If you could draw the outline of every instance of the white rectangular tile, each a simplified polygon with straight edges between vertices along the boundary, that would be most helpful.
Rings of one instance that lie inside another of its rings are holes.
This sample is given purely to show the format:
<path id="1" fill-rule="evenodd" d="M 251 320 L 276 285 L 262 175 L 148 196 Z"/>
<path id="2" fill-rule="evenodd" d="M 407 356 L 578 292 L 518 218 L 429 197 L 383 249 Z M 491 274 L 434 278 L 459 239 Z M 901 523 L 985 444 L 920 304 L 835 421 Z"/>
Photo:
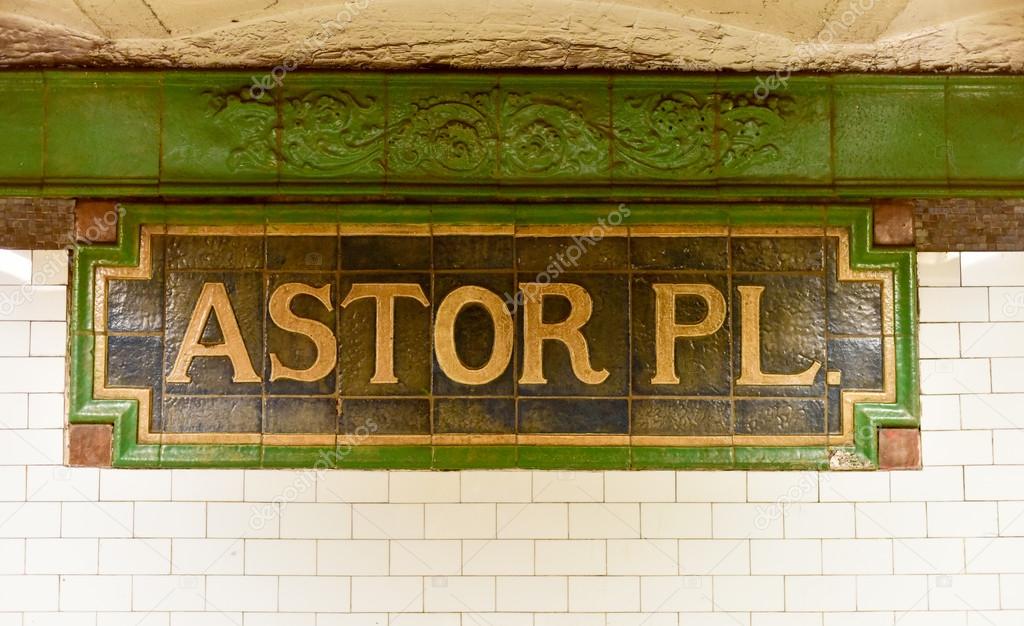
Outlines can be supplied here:
<path id="1" fill-rule="evenodd" d="M 461 501 L 466 502 L 530 502 L 532 497 L 532 482 L 533 472 L 525 471 L 491 471 L 463 471 L 461 477 Z"/>
<path id="2" fill-rule="evenodd" d="M 921 392 L 925 394 L 960 394 L 987 393 L 992 390 L 992 380 L 990 376 L 990 364 L 989 359 L 927 359 L 920 362 Z"/>
<path id="3" fill-rule="evenodd" d="M 29 353 L 33 356 L 64 356 L 67 351 L 67 323 L 63 321 L 37 321 L 31 323 L 31 339 Z"/>
<path id="4" fill-rule="evenodd" d="M 926 465 L 988 465 L 992 463 L 992 433 L 986 430 L 937 430 L 921 433 L 921 454 L 922 462 Z"/>
<path id="5" fill-rule="evenodd" d="M 352 505 L 343 503 L 317 503 L 291 502 L 280 506 L 280 534 L 282 538 L 313 539 L 328 539 L 349 538 L 352 534 Z"/>
<path id="6" fill-rule="evenodd" d="M 27 576 L 17 575 L 15 576 L 0 576 L 0 605 L 7 611 L 57 611 L 59 604 L 59 576 Z"/>
<path id="7" fill-rule="evenodd" d="M 927 608 L 928 582 L 927 576 L 919 575 L 880 575 L 878 576 L 858 576 L 856 584 L 857 594 L 857 609 L 871 611 L 878 610 L 892 610 L 896 611 L 923 610 Z"/>
<path id="8" fill-rule="evenodd" d="M 419 577 L 407 577 L 391 576 L 389 577 L 356 577 L 351 580 L 351 610 L 355 612 L 391 612 L 398 613 L 423 611 L 423 579 Z"/>
<path id="9" fill-rule="evenodd" d="M 70 261 L 68 250 L 33 250 L 32 255 L 32 284 L 37 285 L 68 285 Z"/>
<path id="10" fill-rule="evenodd" d="M 496 607 L 498 611 L 565 612 L 568 607 L 568 581 L 566 577 L 554 576 L 499 576 L 496 580 Z"/>
<path id="11" fill-rule="evenodd" d="M 496 537 L 497 528 L 496 513 L 496 505 L 492 503 L 460 503 L 456 504 L 440 503 L 425 504 L 425 537 L 429 539 L 483 539 Z"/>
<path id="12" fill-rule="evenodd" d="M 429 612 L 451 612 L 462 613 L 465 620 L 488 619 L 483 616 L 478 617 L 473 614 L 493 611 L 496 603 L 495 579 L 491 577 L 471 576 L 447 576 L 437 581 L 427 581 L 424 593 L 424 611 Z"/>
<path id="13" fill-rule="evenodd" d="M 679 555 L 678 542 L 673 539 L 608 539 L 607 544 L 607 575 L 645 576 L 674 575 L 679 574 Z"/>
<path id="14" fill-rule="evenodd" d="M 852 574 L 888 574 L 893 572 L 893 541 L 889 539 L 823 539 L 822 544 L 822 573 L 843 575 Z"/>
<path id="15" fill-rule="evenodd" d="M 961 276 L 963 285 L 981 285 L 1004 286 L 1020 285 L 1024 280 L 1024 253 L 1003 251 L 995 252 L 970 251 L 961 253 Z"/>
<path id="16" fill-rule="evenodd" d="M 989 304 L 990 320 L 994 322 L 1005 321 L 1024 321 L 1024 286 L 1011 286 L 1007 287 L 989 287 Z"/>
<path id="17" fill-rule="evenodd" d="M 106 469 L 102 469 L 100 473 L 100 499 L 110 501 L 160 501 L 171 500 L 171 470 Z"/>
<path id="18" fill-rule="evenodd" d="M 389 566 L 389 542 L 385 540 L 353 539 L 355 540 L 317 540 L 317 575 L 340 576 L 372 576 L 387 575 Z"/>
<path id="19" fill-rule="evenodd" d="M 981 537 L 996 536 L 998 532 L 998 519 L 997 506 L 995 502 L 929 502 L 928 507 L 928 537 Z"/>
<path id="20" fill-rule="evenodd" d="M 954 501 L 963 500 L 963 471 L 961 467 L 955 466 L 938 466 L 934 467 L 926 467 L 919 471 L 904 471 L 892 472 L 888 474 L 891 482 L 891 500 L 896 501 Z"/>
<path id="21" fill-rule="evenodd" d="M 138 537 L 205 537 L 207 529 L 207 504 L 200 502 L 151 502 L 141 501 L 134 504 L 134 535 Z"/>
<path id="22" fill-rule="evenodd" d="M 918 291 L 920 314 L 920 322 L 924 323 L 935 322 L 956 322 L 985 321 L 989 320 L 988 305 L 988 291 L 983 287 L 921 287 Z"/>
<path id="23" fill-rule="evenodd" d="M 30 334 L 31 323 L 27 321 L 0 321 L 0 357 L 26 357 L 30 355 L 31 332 Z"/>
<path id="24" fill-rule="evenodd" d="M 318 472 L 316 486 L 316 500 L 323 502 L 358 502 L 379 503 L 388 502 L 388 471 L 368 471 L 334 470 Z"/>
<path id="25" fill-rule="evenodd" d="M 924 503 L 900 503 L 860 503 L 856 505 L 856 534 L 858 538 L 926 537 L 926 508 Z"/>
<path id="26" fill-rule="evenodd" d="M 643 502 L 640 506 L 641 510 L 641 531 L 643 537 L 652 538 L 710 538 L 712 534 L 712 504 Z"/>
<path id="27" fill-rule="evenodd" d="M 568 505 L 564 503 L 537 503 L 533 504 L 499 503 L 497 507 L 497 537 L 504 539 L 568 538 Z"/>
<path id="28" fill-rule="evenodd" d="M 458 502 L 460 498 L 460 478 L 458 472 L 402 471 L 394 471 L 389 474 L 389 501 L 399 503 L 454 502 Z"/>
<path id="29" fill-rule="evenodd" d="M 640 505 L 636 503 L 570 503 L 569 508 L 569 538 L 640 538 Z"/>
<path id="30" fill-rule="evenodd" d="M 350 607 L 350 580 L 345 577 L 313 576 L 285 576 L 280 578 L 278 611 L 308 612 L 306 613 L 321 612 L 326 613 L 347 611 Z"/>
<path id="31" fill-rule="evenodd" d="M 640 610 L 640 579 L 634 576 L 576 576 L 568 578 L 569 612 L 619 612 Z"/>
<path id="32" fill-rule="evenodd" d="M 780 611 L 784 609 L 785 603 L 784 578 L 780 576 L 724 576 L 716 579 L 713 588 L 713 596 L 716 610 L 723 611 Z"/>
<path id="33" fill-rule="evenodd" d="M 854 576 L 798 576 L 787 576 L 785 580 L 787 612 L 813 612 L 852 611 L 857 608 L 856 587 Z"/>
<path id="34" fill-rule="evenodd" d="M 675 472 L 667 471 L 609 471 L 604 473 L 604 480 L 605 502 L 672 502 L 676 500 Z"/>
<path id="35" fill-rule="evenodd" d="M 131 537 L 133 533 L 133 503 L 111 502 L 64 502 L 61 507 L 61 534 L 65 537 Z"/>
<path id="36" fill-rule="evenodd" d="M 215 501 L 242 501 L 243 495 L 244 473 L 240 470 L 229 470 L 221 469 L 205 470 L 195 469 L 179 470 L 172 470 L 172 499 L 176 500 Z"/>
<path id="37" fill-rule="evenodd" d="M 466 575 L 503 575 L 507 576 L 528 575 L 534 573 L 534 559 L 535 553 L 534 540 L 512 540 L 498 539 L 496 540 L 464 540 L 462 550 L 462 573 Z"/>
<path id="38" fill-rule="evenodd" d="M 746 473 L 741 471 L 719 472 L 697 471 L 681 471 L 676 473 L 676 500 L 680 502 L 746 502 Z"/>
<path id="39" fill-rule="evenodd" d="M 207 576 L 205 590 L 207 601 L 207 608 L 222 612 L 227 611 L 276 611 L 278 596 L 278 576 Z"/>
<path id="40" fill-rule="evenodd" d="M 982 356 L 984 355 L 968 354 L 961 355 L 960 346 L 960 327 L 970 324 L 944 323 L 921 323 L 918 330 L 919 348 L 919 354 L 921 358 L 957 358 L 961 356 Z"/>
<path id="41" fill-rule="evenodd" d="M 424 506 L 420 504 L 384 504 L 361 503 L 352 505 L 352 537 L 368 539 L 415 539 L 424 537 Z"/>
<path id="42" fill-rule="evenodd" d="M 805 503 L 795 502 L 786 504 L 783 509 L 784 515 L 785 537 L 790 538 L 851 538 L 855 536 L 854 509 L 854 503 Z"/>
<path id="43" fill-rule="evenodd" d="M 750 541 L 750 561 L 751 573 L 755 575 L 810 575 L 822 573 L 822 552 L 821 541 L 816 539 L 758 539 Z"/>
<path id="44" fill-rule="evenodd" d="M 98 574 L 98 538 L 28 538 L 25 544 L 25 563 L 27 574 Z"/>
<path id="45" fill-rule="evenodd" d="M 951 394 L 945 395 L 921 395 L 921 431 L 932 430 L 957 430 L 961 428 L 961 398 L 971 397 Z"/>
<path id="46" fill-rule="evenodd" d="M 917 252 L 918 278 L 920 286 L 960 286 L 960 252 Z"/>
<path id="47" fill-rule="evenodd" d="M 604 476 L 602 472 L 564 471 L 534 471 L 532 480 L 533 502 L 600 502 L 604 500 Z"/>
<path id="48" fill-rule="evenodd" d="M 894 574 L 955 574 L 964 571 L 964 543 L 962 539 L 938 538 L 928 538 L 926 539 L 902 539 L 893 542 L 893 556 Z"/>
<path id="49" fill-rule="evenodd" d="M 60 582 L 60 608 L 64 611 L 129 610 L 131 606 L 131 576 L 101 575 L 97 576 L 81 575 L 62 576 Z"/>
<path id="50" fill-rule="evenodd" d="M 29 395 L 24 393 L 4 393 L 0 395 L 0 429 L 24 429 L 28 427 L 29 423 L 29 414 L 28 410 L 29 402 Z"/>
<path id="51" fill-rule="evenodd" d="M 244 570 L 244 539 L 214 538 L 174 538 L 172 542 L 172 574 L 207 575 L 242 575 Z"/>
<path id="52" fill-rule="evenodd" d="M 679 540 L 679 551 L 680 574 L 687 575 L 750 575 L 750 550 L 749 541 L 744 539 L 709 539 L 707 540 Z"/>
<path id="53" fill-rule="evenodd" d="M 693 618 L 703 613 L 688 614 L 691 612 L 704 612 L 713 610 L 712 589 L 713 582 L 711 576 L 682 575 L 684 576 L 645 576 L 641 578 L 641 608 L 653 620 L 654 616 L 661 615 L 663 611 L 684 611 L 683 623 L 697 623 Z"/>
<path id="54" fill-rule="evenodd" d="M 105 538 L 99 540 L 99 574 L 147 574 L 154 575 L 171 573 L 171 539 L 141 539 Z"/>
<path id="55" fill-rule="evenodd" d="M 443 576 L 460 574 L 462 561 L 461 550 L 461 542 L 456 540 L 419 540 L 406 539 L 391 541 L 389 549 L 391 575 Z"/>
<path id="56" fill-rule="evenodd" d="M 317 562 L 316 542 L 312 540 L 282 539 L 246 539 L 244 547 L 244 574 L 252 576 L 264 575 L 277 576 L 307 576 L 316 574 Z"/>

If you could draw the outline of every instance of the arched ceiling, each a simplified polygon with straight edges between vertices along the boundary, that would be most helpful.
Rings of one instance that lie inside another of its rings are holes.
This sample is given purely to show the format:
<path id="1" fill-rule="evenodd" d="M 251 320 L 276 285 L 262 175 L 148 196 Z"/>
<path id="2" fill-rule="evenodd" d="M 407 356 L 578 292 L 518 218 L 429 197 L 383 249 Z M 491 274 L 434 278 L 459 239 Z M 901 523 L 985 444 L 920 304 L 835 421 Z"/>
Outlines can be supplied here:
<path id="1" fill-rule="evenodd" d="M 1024 0 L 633 0 L 349 0 L 345 3 L 299 0 L 0 0 L 0 65 L 60 65 L 184 67 L 268 67 L 288 63 L 300 67 L 398 68 L 437 65 L 464 67 L 636 68 L 693 70 L 976 71 L 1024 71 Z"/>

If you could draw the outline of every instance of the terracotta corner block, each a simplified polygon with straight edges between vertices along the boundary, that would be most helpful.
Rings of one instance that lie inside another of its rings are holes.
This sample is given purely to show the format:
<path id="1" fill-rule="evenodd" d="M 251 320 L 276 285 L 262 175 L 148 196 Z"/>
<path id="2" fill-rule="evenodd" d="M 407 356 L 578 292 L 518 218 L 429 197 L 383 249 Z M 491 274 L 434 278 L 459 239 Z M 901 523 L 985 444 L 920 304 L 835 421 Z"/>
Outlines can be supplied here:
<path id="1" fill-rule="evenodd" d="M 914 208 L 910 202 L 880 202 L 875 204 L 873 209 L 874 237 L 874 244 L 882 246 L 915 246 Z"/>
<path id="2" fill-rule="evenodd" d="M 68 464 L 72 466 L 97 467 L 110 467 L 112 459 L 112 425 L 106 424 L 73 424 L 69 426 L 68 437 Z"/>
<path id="3" fill-rule="evenodd" d="M 910 469 L 921 469 L 921 445 L 920 430 L 911 428 L 879 428 L 878 433 L 878 450 L 879 468 L 891 470 Z"/>
<path id="4" fill-rule="evenodd" d="M 117 242 L 117 229 L 120 209 L 114 201 L 78 200 L 75 207 L 75 235 L 77 243 L 86 244 L 104 244 Z"/>

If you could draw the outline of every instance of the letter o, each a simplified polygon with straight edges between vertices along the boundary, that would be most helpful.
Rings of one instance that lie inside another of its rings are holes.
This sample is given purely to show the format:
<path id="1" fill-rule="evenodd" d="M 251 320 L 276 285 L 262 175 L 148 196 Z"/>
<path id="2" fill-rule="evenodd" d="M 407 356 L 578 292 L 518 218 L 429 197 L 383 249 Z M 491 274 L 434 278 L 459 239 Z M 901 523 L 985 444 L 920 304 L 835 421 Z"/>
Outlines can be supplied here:
<path id="1" fill-rule="evenodd" d="M 512 317 L 501 298 L 489 290 L 476 286 L 462 286 L 447 295 L 437 308 L 434 332 L 434 348 L 439 367 L 453 381 L 464 384 L 479 385 L 493 381 L 505 371 L 511 359 L 513 347 L 513 324 Z M 464 365 L 457 353 L 454 334 L 455 321 L 462 309 L 473 304 L 483 307 L 491 317 L 494 328 L 494 342 L 488 361 L 481 368 L 470 368 Z"/>

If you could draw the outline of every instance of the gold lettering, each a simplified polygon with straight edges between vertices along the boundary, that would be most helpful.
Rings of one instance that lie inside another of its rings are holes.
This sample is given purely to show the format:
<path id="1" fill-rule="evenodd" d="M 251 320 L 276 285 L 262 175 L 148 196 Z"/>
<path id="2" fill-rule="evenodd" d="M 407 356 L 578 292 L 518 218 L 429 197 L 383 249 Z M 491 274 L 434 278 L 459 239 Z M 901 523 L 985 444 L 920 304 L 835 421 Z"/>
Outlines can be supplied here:
<path id="1" fill-rule="evenodd" d="M 543 344 L 547 339 L 562 342 L 568 349 L 573 372 L 580 381 L 592 385 L 600 384 L 610 375 L 606 368 L 596 372 L 590 365 L 589 348 L 580 329 L 590 319 L 592 312 L 592 298 L 582 286 L 569 283 L 520 283 L 519 287 L 525 294 L 523 311 L 524 339 L 523 372 L 519 382 L 523 384 L 547 384 L 543 371 Z M 570 302 L 570 313 L 564 321 L 551 324 L 543 322 L 543 301 L 548 296 L 562 296 Z"/>
<path id="2" fill-rule="evenodd" d="M 476 286 L 462 286 L 449 293 L 437 308 L 435 319 L 434 337 L 435 351 L 439 367 L 452 380 L 463 384 L 478 385 L 490 382 L 497 378 L 506 368 L 511 359 L 513 347 L 513 322 L 512 317 L 501 298 L 489 290 Z M 494 345 L 487 361 L 481 368 L 467 368 L 458 357 L 454 334 L 454 327 L 457 316 L 463 308 L 474 304 L 482 306 L 491 317 L 494 328 Z"/>
<path id="3" fill-rule="evenodd" d="M 395 300 L 400 297 L 413 298 L 425 307 L 430 305 L 421 287 L 414 283 L 363 283 L 354 285 L 340 305 L 345 308 L 354 301 L 365 298 L 374 298 L 376 306 L 375 372 L 370 382 L 374 384 L 389 384 L 399 382 L 394 373 L 394 326 Z"/>
<path id="4" fill-rule="evenodd" d="M 236 383 L 259 383 L 261 379 L 254 370 L 243 339 L 224 284 L 216 281 L 216 283 L 204 283 L 188 325 L 179 352 L 166 382 L 173 383 L 190 383 L 191 379 L 188 370 L 193 360 L 198 357 L 226 357 L 230 360 L 233 370 L 232 381 Z M 200 343 L 202 334 L 212 313 L 216 315 L 224 341 L 214 345 L 205 345 Z"/>
<path id="5" fill-rule="evenodd" d="M 316 358 L 313 364 L 305 369 L 293 369 L 282 364 L 276 352 L 270 354 L 271 371 L 270 380 L 275 381 L 283 378 L 306 382 L 312 382 L 323 378 L 334 370 L 337 359 L 337 348 L 333 332 L 329 327 L 318 321 L 296 316 L 291 309 L 292 300 L 299 295 L 309 295 L 321 302 L 329 311 L 333 311 L 333 305 L 331 301 L 331 283 L 326 284 L 319 288 L 300 283 L 285 283 L 276 289 L 269 300 L 269 314 L 272 321 L 283 330 L 306 336 L 315 344 Z"/>
<path id="6" fill-rule="evenodd" d="M 741 299 L 741 374 L 736 383 L 742 385 L 812 385 L 821 366 L 820 362 L 814 361 L 812 365 L 802 372 L 794 374 L 763 373 L 761 369 L 760 302 L 765 286 L 737 286 Z"/>
<path id="7" fill-rule="evenodd" d="M 655 307 L 656 329 L 655 341 L 656 359 L 656 371 L 651 384 L 678 384 L 680 381 L 676 371 L 675 347 L 677 338 L 706 336 L 717 332 L 724 322 L 726 314 L 726 303 L 723 294 L 711 284 L 653 284 L 656 297 Z M 676 301 L 678 296 L 690 295 L 702 298 L 708 306 L 707 315 L 697 324 L 676 324 Z"/>

